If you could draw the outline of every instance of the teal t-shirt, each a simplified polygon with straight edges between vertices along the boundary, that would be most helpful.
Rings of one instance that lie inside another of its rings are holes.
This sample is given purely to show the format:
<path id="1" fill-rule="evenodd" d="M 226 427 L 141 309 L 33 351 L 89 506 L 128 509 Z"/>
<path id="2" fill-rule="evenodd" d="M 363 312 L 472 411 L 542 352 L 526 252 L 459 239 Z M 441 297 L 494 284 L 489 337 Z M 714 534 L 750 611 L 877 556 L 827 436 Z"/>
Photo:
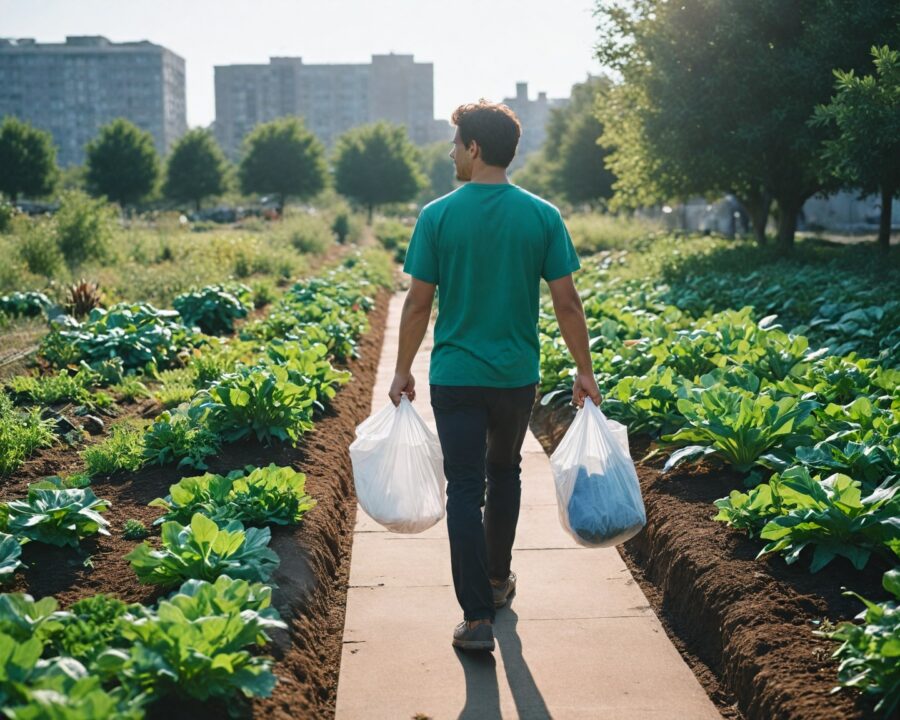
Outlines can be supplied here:
<path id="1" fill-rule="evenodd" d="M 514 184 L 468 183 L 426 205 L 418 216 L 403 269 L 413 277 L 438 286 L 438 313 L 435 327 L 429 379 L 431 384 L 460 386 L 519 387 L 540 381 L 538 323 L 540 280 L 555 280 L 580 269 L 579 259 L 557 207 Z"/>

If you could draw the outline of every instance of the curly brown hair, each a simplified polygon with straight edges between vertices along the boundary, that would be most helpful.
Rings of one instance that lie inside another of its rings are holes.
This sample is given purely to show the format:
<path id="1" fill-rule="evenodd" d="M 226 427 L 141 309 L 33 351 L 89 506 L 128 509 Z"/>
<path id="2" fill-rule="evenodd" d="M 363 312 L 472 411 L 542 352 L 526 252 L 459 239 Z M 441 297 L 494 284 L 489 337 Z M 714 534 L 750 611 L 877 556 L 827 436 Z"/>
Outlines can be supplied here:
<path id="1" fill-rule="evenodd" d="M 489 102 L 483 98 L 479 102 L 460 105 L 452 114 L 451 122 L 458 127 L 461 139 L 466 147 L 474 140 L 481 149 L 481 158 L 487 164 L 506 168 L 513 160 L 521 133 L 521 125 L 515 113 L 506 104 Z"/>

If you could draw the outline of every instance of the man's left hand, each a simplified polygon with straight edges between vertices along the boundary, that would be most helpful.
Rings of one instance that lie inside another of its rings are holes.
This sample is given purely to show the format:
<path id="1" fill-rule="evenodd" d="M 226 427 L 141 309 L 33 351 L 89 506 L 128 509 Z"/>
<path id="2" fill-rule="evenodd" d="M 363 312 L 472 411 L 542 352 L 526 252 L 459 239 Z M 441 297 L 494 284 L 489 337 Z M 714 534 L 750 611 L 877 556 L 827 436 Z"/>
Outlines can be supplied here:
<path id="1" fill-rule="evenodd" d="M 392 382 L 389 392 L 389 397 L 395 406 L 399 406 L 401 398 L 401 394 L 405 393 L 411 402 L 415 400 L 415 379 L 411 373 L 396 373 Z"/>

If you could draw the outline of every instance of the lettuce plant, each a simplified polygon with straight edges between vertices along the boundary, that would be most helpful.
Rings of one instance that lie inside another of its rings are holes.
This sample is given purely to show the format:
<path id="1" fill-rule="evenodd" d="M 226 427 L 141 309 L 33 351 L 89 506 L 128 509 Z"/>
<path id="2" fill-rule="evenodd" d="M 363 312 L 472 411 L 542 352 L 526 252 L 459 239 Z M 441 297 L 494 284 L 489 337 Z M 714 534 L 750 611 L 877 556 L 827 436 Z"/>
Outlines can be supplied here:
<path id="1" fill-rule="evenodd" d="M 207 473 L 203 475 L 185 478 L 170 487 L 170 493 L 167 497 L 154 499 L 149 505 L 164 508 L 167 514 L 156 521 L 158 525 L 168 520 L 188 522 L 194 513 L 199 512 L 221 524 L 235 519 L 249 525 L 297 523 L 316 503 L 305 491 L 305 475 L 297 472 L 290 467 L 279 467 L 272 463 L 268 467 L 256 468 L 249 466 L 243 470 L 236 470 L 225 476 Z"/>
<path id="2" fill-rule="evenodd" d="M 900 568 L 886 571 L 882 579 L 883 588 L 893 595 L 895 599 L 877 603 L 868 600 L 853 591 L 844 591 L 843 595 L 856 597 L 866 606 L 853 618 L 863 623 L 842 622 L 835 628 L 813 631 L 814 635 L 831 639 L 841 643 L 831 656 L 840 661 L 838 672 L 839 685 L 832 689 L 832 693 L 840 691 L 841 687 L 857 688 L 867 696 L 878 699 L 874 709 L 884 717 L 894 717 L 900 702 L 900 603 Z"/>
<path id="3" fill-rule="evenodd" d="M 21 565 L 21 545 L 18 538 L 0 531 L 0 584 L 5 583 L 12 579 L 15 572 Z"/>
<path id="4" fill-rule="evenodd" d="M 29 485 L 27 499 L 7 502 L 0 505 L 6 515 L 6 527 L 9 532 L 35 541 L 58 546 L 77 546 L 80 539 L 97 533 L 108 535 L 108 521 L 100 515 L 109 508 L 108 502 L 98 499 L 90 488 L 78 489 L 66 489 L 57 477 Z"/>
<path id="5" fill-rule="evenodd" d="M 126 556 L 142 583 L 172 586 L 186 579 L 213 580 L 221 575 L 261 582 L 267 581 L 280 561 L 277 556 L 268 546 L 271 534 L 268 528 L 245 528 L 239 521 L 232 521 L 220 529 L 214 521 L 199 513 L 192 516 L 188 527 L 173 521 L 163 523 L 161 530 L 162 548 L 155 550 L 145 541 Z"/>

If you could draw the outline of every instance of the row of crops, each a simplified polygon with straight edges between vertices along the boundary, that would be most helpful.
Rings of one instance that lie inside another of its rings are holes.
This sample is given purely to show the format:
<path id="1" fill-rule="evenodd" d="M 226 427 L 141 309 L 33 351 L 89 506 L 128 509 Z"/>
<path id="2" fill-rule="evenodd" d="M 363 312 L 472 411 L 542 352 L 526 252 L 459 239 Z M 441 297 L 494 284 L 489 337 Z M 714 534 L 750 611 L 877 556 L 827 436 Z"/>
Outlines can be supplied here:
<path id="1" fill-rule="evenodd" d="M 298 443 L 351 374 L 333 366 L 355 356 L 357 341 L 366 330 L 378 285 L 391 281 L 383 256 L 356 254 L 323 276 L 295 283 L 266 315 L 247 321 L 230 337 L 234 321 L 252 311 L 238 288 L 210 287 L 180 298 L 171 312 L 139 304 L 92 311 L 85 321 L 55 320 L 39 351 L 50 370 L 35 383 L 13 378 L 3 397 L 2 412 L 27 421 L 44 434 L 36 443 L 14 445 L 17 460 L 4 460 L 9 473 L 36 448 L 59 438 L 41 412 L 48 383 L 60 386 L 53 400 L 66 399 L 95 408 L 102 393 L 111 401 L 162 390 L 172 406 L 146 425 L 114 424 L 104 439 L 81 449 L 82 470 L 29 484 L 25 496 L 0 502 L 0 580 L 11 581 L 22 563 L 22 547 L 26 542 L 77 548 L 83 539 L 112 531 L 105 514 L 111 506 L 90 489 L 92 478 L 114 474 L 124 482 L 148 463 L 188 469 L 190 475 L 169 486 L 169 494 L 149 503 L 165 512 L 157 521 L 160 535 L 137 544 L 125 557 L 139 581 L 168 593 L 153 605 L 127 603 L 105 594 L 90 595 L 61 610 L 53 596 L 36 599 L 25 593 L 0 594 L 0 709 L 12 718 L 141 718 L 155 702 L 168 697 L 225 700 L 230 711 L 241 709 L 235 698 L 270 695 L 275 683 L 271 659 L 259 652 L 274 628 L 286 628 L 272 605 L 271 577 L 280 560 L 270 546 L 271 526 L 297 524 L 316 503 L 305 491 L 305 476 L 288 466 L 241 467 L 225 474 L 197 473 L 223 445 L 251 437 L 263 443 Z M 120 529 L 125 537 L 140 540 L 155 532 L 134 519 Z M 2 451 L 7 455 L 14 444 L 3 434 Z M 174 373 L 167 391 L 165 373 Z"/>
<path id="2" fill-rule="evenodd" d="M 853 287 L 834 278 L 825 285 L 822 269 L 810 269 L 808 279 L 794 269 L 793 283 L 763 282 L 764 273 L 697 273 L 686 283 L 670 285 L 620 277 L 611 269 L 630 260 L 623 254 L 603 253 L 591 259 L 576 277 L 588 320 L 595 371 L 604 399 L 604 413 L 628 425 L 631 434 L 648 433 L 668 456 L 664 471 L 702 460 L 732 468 L 744 482 L 716 502 L 716 520 L 745 531 L 762 543 L 757 557 L 778 552 L 788 564 L 808 560 L 809 572 L 817 572 L 841 555 L 859 570 L 871 565 L 883 574 L 883 588 L 900 600 L 900 335 L 900 303 L 893 297 L 874 297 L 872 288 Z M 862 625 L 845 623 L 826 634 L 839 642 L 839 680 L 879 697 L 878 710 L 891 714 L 900 702 L 900 616 L 895 601 L 875 603 L 863 599 Z M 541 314 L 543 404 L 552 405 L 571 398 L 571 362 L 548 300 Z M 789 319 L 785 325 L 775 313 L 782 308 Z"/>

